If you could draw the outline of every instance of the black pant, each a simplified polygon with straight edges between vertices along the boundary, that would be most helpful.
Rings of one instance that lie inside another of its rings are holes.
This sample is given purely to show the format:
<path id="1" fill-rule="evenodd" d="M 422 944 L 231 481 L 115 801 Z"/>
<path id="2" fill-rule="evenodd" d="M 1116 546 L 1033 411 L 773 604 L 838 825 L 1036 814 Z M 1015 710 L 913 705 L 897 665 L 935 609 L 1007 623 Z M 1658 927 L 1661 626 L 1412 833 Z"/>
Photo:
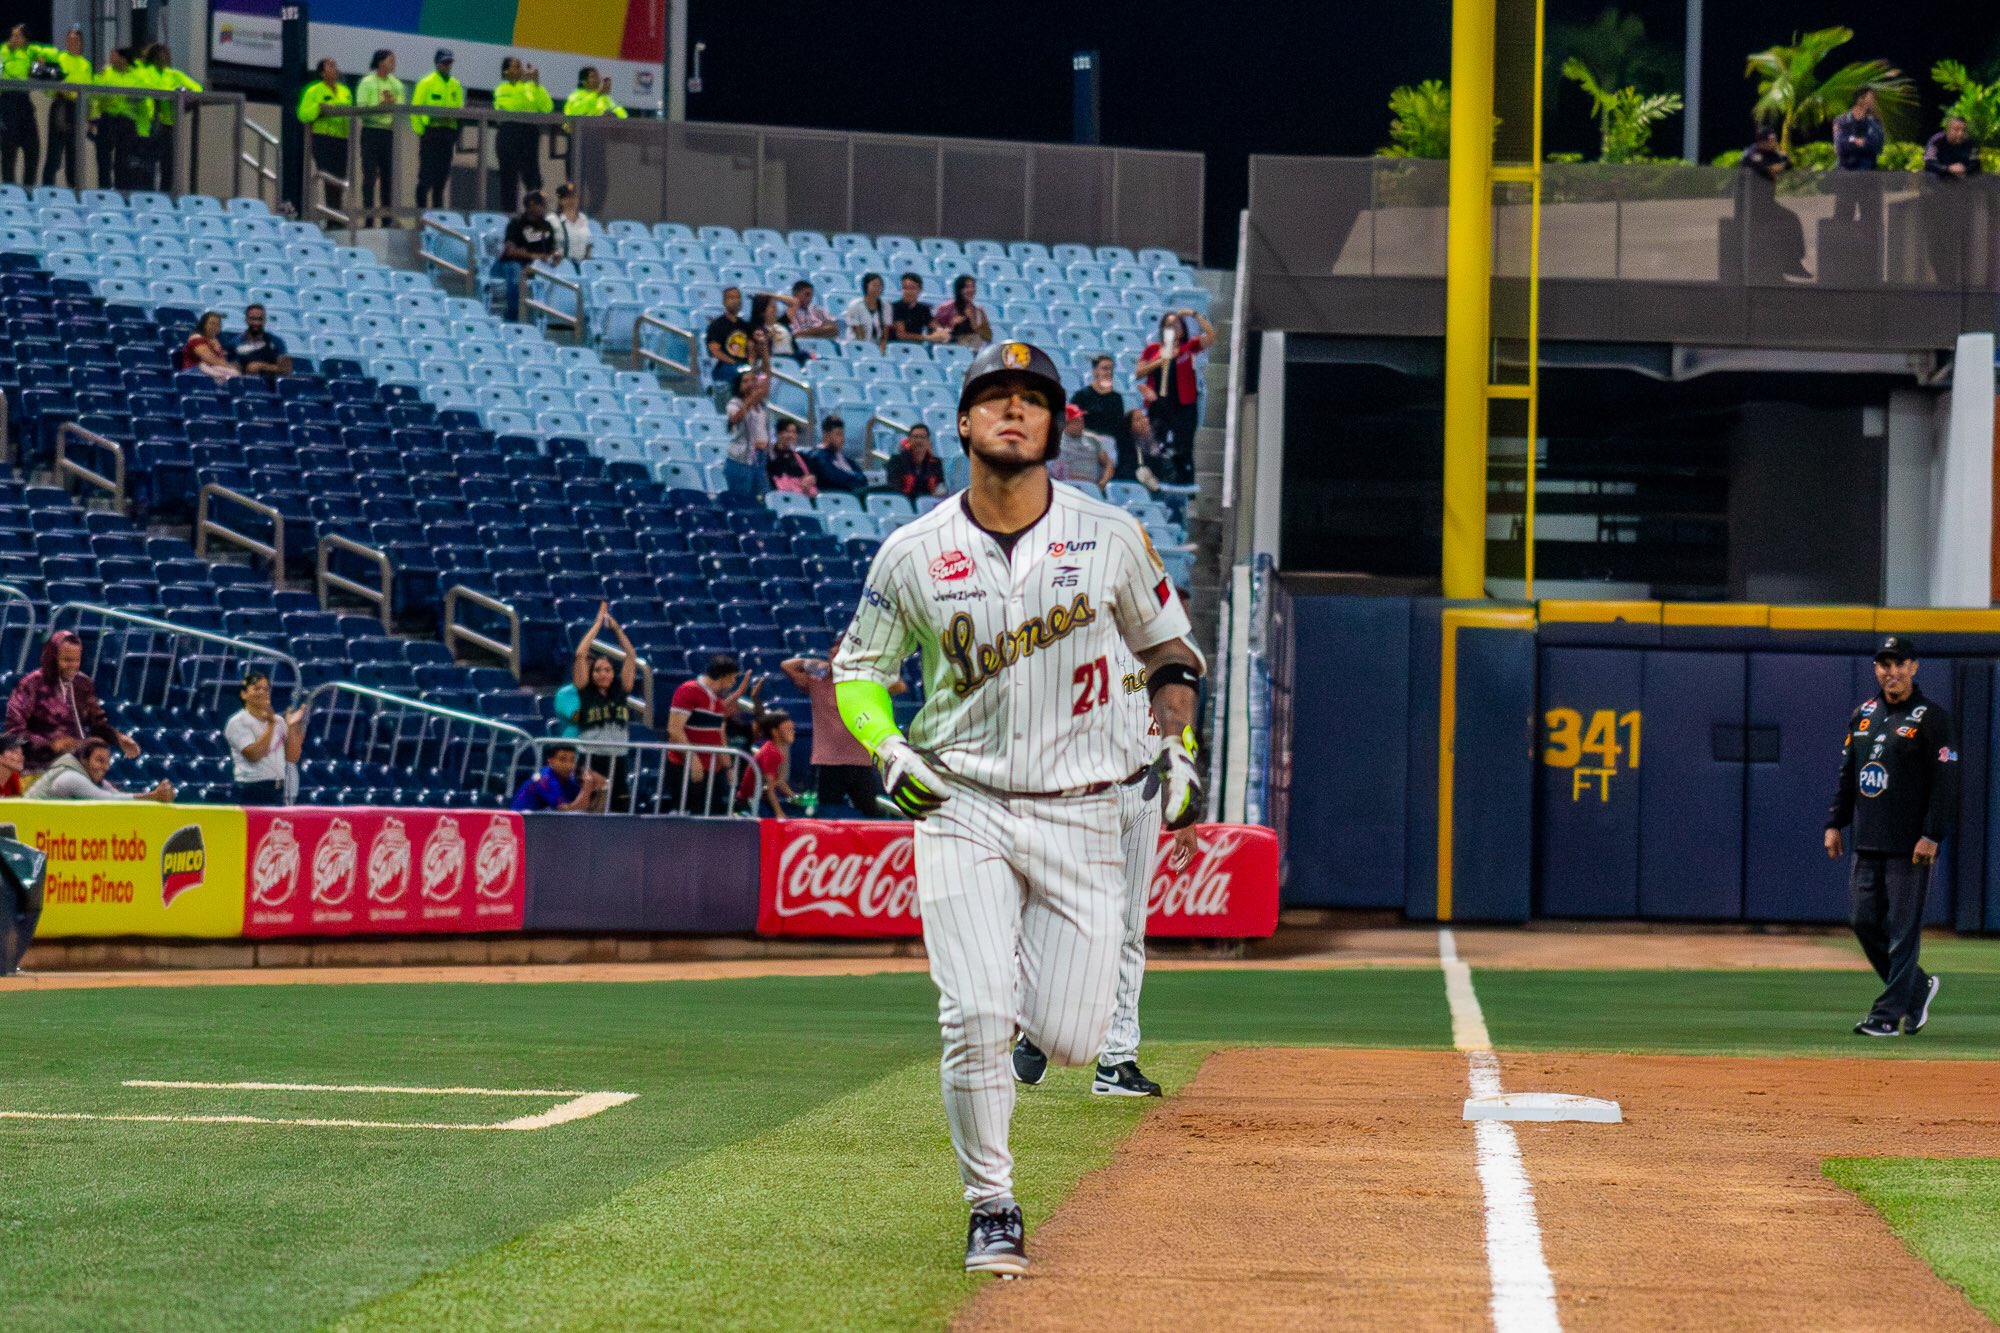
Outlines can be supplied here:
<path id="1" fill-rule="evenodd" d="M 345 138 L 326 134 L 314 133 L 310 135 L 314 165 L 318 171 L 343 180 L 348 167 L 348 143 Z M 345 193 L 339 186 L 326 182 L 324 198 L 327 206 L 336 211 L 342 210 Z"/>
<path id="2" fill-rule="evenodd" d="M 876 818 L 882 815 L 875 802 L 882 792 L 879 775 L 873 765 L 821 765 L 816 768 L 818 797 L 821 807 L 833 803 L 843 803 L 851 807 L 863 818 Z"/>
<path id="3" fill-rule="evenodd" d="M 235 805 L 255 807 L 281 806 L 285 804 L 284 790 L 285 784 L 283 780 L 268 780 L 255 782 L 236 782 L 234 788 Z"/>
<path id="4" fill-rule="evenodd" d="M 703 755 L 704 772 L 700 778 L 688 777 L 684 764 L 669 764 L 667 776 L 668 789 L 664 796 L 664 806 L 677 813 L 692 815 L 725 816 L 732 812 L 739 777 L 730 761 L 715 755 Z"/>
<path id="5" fill-rule="evenodd" d="M 393 157 L 393 130 L 389 128 L 364 128 L 360 132 L 361 199 L 366 208 L 387 208 L 393 206 L 390 194 L 390 176 Z"/>
<path id="6" fill-rule="evenodd" d="M 59 169 L 66 170 L 67 184 L 72 189 L 80 188 L 79 179 L 80 164 L 76 159 L 73 139 L 77 105 L 74 98 L 58 98 L 51 103 L 48 128 L 49 138 L 40 182 L 45 185 L 55 185 Z"/>
<path id="7" fill-rule="evenodd" d="M 18 92 L 0 93 L 0 181 L 32 185 L 36 182 L 40 156 L 40 139 L 33 102 L 29 94 Z M 15 171 L 17 153 L 22 161 L 18 178 Z"/>
<path id="8" fill-rule="evenodd" d="M 1922 925 L 1931 865 L 1911 863 L 1910 855 L 1856 852 L 1850 871 L 1851 925 L 1868 960 L 1886 985 L 1871 1009 L 1869 1019 L 1896 1024 L 1922 1007 L 1930 979 L 1918 964 Z"/>
<path id="9" fill-rule="evenodd" d="M 156 120 L 147 142 L 147 160 L 146 169 L 149 188 L 173 194 L 176 188 L 174 164 L 176 125 Z"/>
<path id="10" fill-rule="evenodd" d="M 446 129 L 432 126 L 426 128 L 419 142 L 419 168 L 415 202 L 419 208 L 444 209 L 451 167 L 458 140 L 457 128 Z"/>
<path id="11" fill-rule="evenodd" d="M 1173 475 L 1161 480 L 1176 483 L 1188 483 L 1194 480 L 1194 439 L 1198 421 L 1198 404 L 1181 404 L 1166 397 L 1159 397 L 1149 406 L 1148 411 L 1156 439 L 1163 450 Z"/>
<path id="12" fill-rule="evenodd" d="M 536 127 L 529 125 L 501 125 L 496 132 L 495 148 L 500 180 L 500 197 L 497 205 L 498 211 L 511 215 L 519 210 L 519 189 L 540 190 L 543 183 L 539 165 L 539 139 Z"/>

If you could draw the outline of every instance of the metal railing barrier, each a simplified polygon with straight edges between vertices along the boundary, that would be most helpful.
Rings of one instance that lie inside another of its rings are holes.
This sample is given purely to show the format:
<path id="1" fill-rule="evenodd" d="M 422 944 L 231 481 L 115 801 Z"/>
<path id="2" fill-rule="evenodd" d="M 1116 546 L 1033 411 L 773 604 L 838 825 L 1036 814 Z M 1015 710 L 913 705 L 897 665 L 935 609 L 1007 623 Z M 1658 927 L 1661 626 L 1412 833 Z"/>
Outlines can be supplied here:
<path id="1" fill-rule="evenodd" d="M 270 559 L 274 585 L 282 589 L 285 584 L 285 520 L 283 514 L 274 507 L 216 483 L 203 485 L 199 493 L 195 534 L 196 555 L 206 556 L 210 537 L 246 550 L 254 556 Z M 209 517 L 214 502 L 233 504 L 269 519 L 272 525 L 272 539 L 268 544 Z"/>
<path id="2" fill-rule="evenodd" d="M 699 349 L 696 333 L 691 329 L 682 327 L 651 313 L 645 313 L 635 318 L 632 345 L 632 369 L 642 370 L 655 366 L 681 377 L 692 379 L 696 377 Z M 642 333 L 649 328 L 684 339 L 689 349 L 686 361 L 674 359 L 671 355 L 645 346 Z"/>
<path id="3" fill-rule="evenodd" d="M 343 192 L 343 203 L 346 195 L 354 189 L 350 181 L 315 167 L 311 171 L 311 182 L 319 187 L 318 194 L 311 204 L 312 221 L 323 221 L 331 224 L 335 228 L 355 229 L 355 219 L 348 212 L 337 209 L 327 202 L 328 190 L 337 189 Z"/>
<path id="4" fill-rule="evenodd" d="M 879 451 L 875 446 L 875 437 L 878 429 L 886 427 L 906 437 L 918 423 L 901 421 L 878 410 L 869 416 L 864 424 L 862 438 L 865 460 L 885 464 L 893 457 L 894 447 L 888 452 Z"/>
<path id="5" fill-rule="evenodd" d="M 8 660 L 5 650 L 8 635 L 19 631 L 22 635 L 21 643 L 13 657 L 17 674 L 25 669 L 31 652 L 38 650 L 36 602 L 25 590 L 10 584 L 0 584 L 0 661 Z M 17 623 L 16 613 L 17 609 L 24 614 L 25 623 Z"/>
<path id="6" fill-rule="evenodd" d="M 240 183 L 241 169 L 249 166 L 257 183 L 256 196 L 269 205 L 274 204 L 282 192 L 282 182 L 278 167 L 270 160 L 279 157 L 282 148 L 278 137 L 245 115 L 241 121 L 236 152 L 236 174 Z M 247 149 L 243 147 L 246 137 L 252 146 Z"/>
<path id="7" fill-rule="evenodd" d="M 435 268 L 451 274 L 463 282 L 467 296 L 477 297 L 478 244 L 476 239 L 470 232 L 457 229 L 429 217 L 423 217 L 421 221 L 418 259 L 427 276 L 430 269 Z M 423 245 L 424 233 L 435 233 L 465 246 L 466 264 L 462 267 L 431 251 Z"/>
<path id="8" fill-rule="evenodd" d="M 588 764 L 609 777 L 605 812 L 629 814 L 676 814 L 756 818 L 764 799 L 764 780 L 751 755 L 728 747 L 657 742 L 610 742 L 557 737 L 530 738 L 517 747 L 508 780 L 510 793 L 542 767 L 542 755 L 556 746 L 576 748 L 580 764 Z M 739 801 L 737 791 L 746 780 L 751 784 L 747 796 Z M 688 760 L 693 759 L 704 770 L 699 777 L 694 776 Z"/>
<path id="9" fill-rule="evenodd" d="M 186 696 L 178 702 L 213 712 L 218 736 L 228 711 L 233 711 L 244 668 L 253 663 L 271 672 L 274 703 L 302 684 L 301 665 L 294 656 L 270 644 L 242 639 L 94 603 L 68 602 L 54 607 L 49 616 L 49 632 L 69 627 L 85 639 L 84 667 L 102 695 L 129 703 L 156 706 L 176 703 L 177 690 Z"/>
<path id="10" fill-rule="evenodd" d="M 579 346 L 585 341 L 587 314 L 583 287 L 580 279 L 572 279 L 538 263 L 531 263 L 522 274 L 521 306 L 524 311 L 531 311 L 561 325 Z M 569 292 L 574 300 L 574 311 L 568 311 L 550 304 L 537 293 L 534 284 L 538 281 Z"/>
<path id="11" fill-rule="evenodd" d="M 393 633 L 393 569 L 385 552 L 341 536 L 329 534 L 321 539 L 318 547 L 316 569 L 316 588 L 321 609 L 328 609 L 331 592 L 337 591 L 357 598 L 374 606 L 385 633 Z M 380 582 L 374 585 L 359 582 L 331 570 L 331 557 L 336 550 L 348 553 L 374 564 Z"/>
<path id="12" fill-rule="evenodd" d="M 56 442 L 55 469 L 65 488 L 70 477 L 106 492 L 115 507 L 123 511 L 126 504 L 126 459 L 124 447 L 117 442 L 70 422 L 64 422 L 58 428 Z M 112 473 L 107 476 L 69 457 L 73 440 L 88 448 L 108 452 L 112 460 Z"/>
<path id="13" fill-rule="evenodd" d="M 513 605 L 461 585 L 455 585 L 444 593 L 442 640 L 457 658 L 457 643 L 461 641 L 500 657 L 518 682 L 522 669 L 522 631 L 520 615 Z M 458 622 L 458 605 L 461 601 L 503 615 L 508 622 L 509 638 L 503 642 Z"/>
<path id="14" fill-rule="evenodd" d="M 306 695 L 306 705 L 316 719 L 320 748 L 360 762 L 381 764 L 406 771 L 435 773 L 502 804 L 513 794 L 507 780 L 522 745 L 534 743 L 530 733 L 514 725 L 348 681 L 320 683 Z"/>

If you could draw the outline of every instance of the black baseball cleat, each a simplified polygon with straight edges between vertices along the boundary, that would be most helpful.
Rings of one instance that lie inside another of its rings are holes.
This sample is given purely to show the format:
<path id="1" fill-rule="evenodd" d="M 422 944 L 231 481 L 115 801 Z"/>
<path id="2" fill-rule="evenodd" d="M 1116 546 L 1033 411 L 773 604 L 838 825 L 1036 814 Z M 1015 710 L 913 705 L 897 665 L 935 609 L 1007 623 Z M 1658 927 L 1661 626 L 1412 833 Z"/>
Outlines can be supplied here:
<path id="1" fill-rule="evenodd" d="M 1905 1032 L 1911 1036 L 1921 1032 L 1928 1022 L 1929 1011 L 1940 989 L 1940 980 L 1935 974 L 1928 977 L 1926 992 L 1917 1009 L 1905 1018 Z"/>
<path id="2" fill-rule="evenodd" d="M 1038 1085 L 1045 1079 L 1048 1065 L 1047 1055 L 1022 1034 L 1017 1040 L 1012 1052 L 1012 1066 L 1015 1079 L 1022 1084 Z"/>
<path id="3" fill-rule="evenodd" d="M 965 1269 L 969 1272 L 989 1272 L 1005 1277 L 1019 1276 L 1027 1271 L 1028 1263 L 1025 1253 L 1023 1217 L 1019 1206 L 1011 1204 L 974 1209 L 969 1219 Z"/>
<path id="4" fill-rule="evenodd" d="M 1883 1038 L 1900 1036 L 1900 1028 L 1897 1022 L 1870 1017 L 1856 1024 L 1853 1029 L 1856 1034 L 1870 1037 Z"/>
<path id="5" fill-rule="evenodd" d="M 1111 1066 L 1098 1064 L 1091 1087 L 1092 1094 L 1101 1096 L 1156 1097 L 1163 1095 L 1161 1085 L 1143 1075 L 1135 1061 L 1128 1060 Z"/>

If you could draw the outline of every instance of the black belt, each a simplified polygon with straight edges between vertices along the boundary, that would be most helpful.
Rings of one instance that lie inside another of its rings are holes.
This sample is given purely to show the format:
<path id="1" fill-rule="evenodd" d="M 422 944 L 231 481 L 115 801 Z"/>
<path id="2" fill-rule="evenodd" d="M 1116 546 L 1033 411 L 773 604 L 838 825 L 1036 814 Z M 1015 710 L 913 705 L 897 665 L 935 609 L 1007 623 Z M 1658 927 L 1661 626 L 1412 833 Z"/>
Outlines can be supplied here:
<path id="1" fill-rule="evenodd" d="M 1101 794 L 1114 788 L 1134 786 L 1144 779 L 1150 766 L 1143 766 L 1126 779 L 1099 782 L 1065 790 L 1034 792 L 1010 791 L 994 788 L 955 774 L 949 774 L 951 780 L 963 783 L 992 796 L 1008 799 L 1056 799 L 1068 797 L 1085 797 Z"/>

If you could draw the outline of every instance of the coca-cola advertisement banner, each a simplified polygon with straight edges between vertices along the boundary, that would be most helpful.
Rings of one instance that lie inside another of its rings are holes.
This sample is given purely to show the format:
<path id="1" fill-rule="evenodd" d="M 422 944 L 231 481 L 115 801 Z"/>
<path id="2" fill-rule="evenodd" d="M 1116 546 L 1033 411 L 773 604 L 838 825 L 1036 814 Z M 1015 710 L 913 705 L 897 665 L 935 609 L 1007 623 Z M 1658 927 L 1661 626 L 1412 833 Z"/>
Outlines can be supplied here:
<path id="1" fill-rule="evenodd" d="M 522 929 L 525 900 L 525 854 L 521 815 L 508 811 L 286 807 L 246 810 L 248 852 L 243 933 L 249 937 L 511 931 Z"/>
<path id="2" fill-rule="evenodd" d="M 833 937 L 907 937 L 921 934 L 911 823 L 883 821 L 766 820 L 762 821 L 758 933 L 765 935 Z M 1170 864 L 1172 840 L 1163 836 L 1149 880 L 1148 933 L 1149 937 L 1260 938 L 1275 932 L 1278 909 L 1278 856 L 1275 832 L 1262 826 L 1200 825 L 1197 851 L 1188 864 L 1177 869 Z"/>

